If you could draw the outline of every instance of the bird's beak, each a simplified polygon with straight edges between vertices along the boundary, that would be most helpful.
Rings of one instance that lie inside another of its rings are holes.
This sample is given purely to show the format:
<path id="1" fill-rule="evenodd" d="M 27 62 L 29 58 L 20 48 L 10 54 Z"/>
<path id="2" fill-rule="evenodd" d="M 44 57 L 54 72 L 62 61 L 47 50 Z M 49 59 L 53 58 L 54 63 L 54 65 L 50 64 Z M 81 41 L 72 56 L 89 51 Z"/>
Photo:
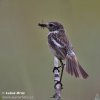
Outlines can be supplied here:
<path id="1" fill-rule="evenodd" d="M 46 24 L 40 23 L 37 25 L 43 28 L 47 28 L 48 25 Z"/>

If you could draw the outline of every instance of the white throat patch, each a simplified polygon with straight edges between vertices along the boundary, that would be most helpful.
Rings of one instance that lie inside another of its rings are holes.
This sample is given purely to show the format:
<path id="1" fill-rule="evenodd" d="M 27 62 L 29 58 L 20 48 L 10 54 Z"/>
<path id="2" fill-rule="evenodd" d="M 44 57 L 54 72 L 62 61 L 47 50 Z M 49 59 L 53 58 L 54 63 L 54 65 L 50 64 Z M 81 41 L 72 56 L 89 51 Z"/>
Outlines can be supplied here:
<path id="1" fill-rule="evenodd" d="M 48 33 L 48 35 L 52 33 L 56 34 L 60 31 L 52 31 Z"/>

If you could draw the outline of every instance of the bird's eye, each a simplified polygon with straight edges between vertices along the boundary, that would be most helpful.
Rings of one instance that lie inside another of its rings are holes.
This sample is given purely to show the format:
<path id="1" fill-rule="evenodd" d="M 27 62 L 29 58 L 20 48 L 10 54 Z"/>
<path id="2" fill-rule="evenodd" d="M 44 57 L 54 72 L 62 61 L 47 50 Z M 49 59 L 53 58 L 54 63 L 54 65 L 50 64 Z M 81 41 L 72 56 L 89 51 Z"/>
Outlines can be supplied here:
<path id="1" fill-rule="evenodd" d="M 54 26 L 52 25 L 54 24 L 49 24 L 50 27 Z"/>

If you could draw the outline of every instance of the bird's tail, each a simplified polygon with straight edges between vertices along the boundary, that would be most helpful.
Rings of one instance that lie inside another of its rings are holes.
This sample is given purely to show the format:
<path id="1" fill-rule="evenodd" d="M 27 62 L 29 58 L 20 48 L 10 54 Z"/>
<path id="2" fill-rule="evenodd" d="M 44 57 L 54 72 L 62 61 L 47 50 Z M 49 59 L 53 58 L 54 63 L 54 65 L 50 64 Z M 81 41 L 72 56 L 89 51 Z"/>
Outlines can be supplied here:
<path id="1" fill-rule="evenodd" d="M 66 71 L 73 76 L 74 75 L 77 79 L 78 77 L 81 78 L 85 79 L 89 76 L 88 75 L 82 67 L 77 60 L 77 58 L 75 57 L 67 57 L 66 64 Z"/>

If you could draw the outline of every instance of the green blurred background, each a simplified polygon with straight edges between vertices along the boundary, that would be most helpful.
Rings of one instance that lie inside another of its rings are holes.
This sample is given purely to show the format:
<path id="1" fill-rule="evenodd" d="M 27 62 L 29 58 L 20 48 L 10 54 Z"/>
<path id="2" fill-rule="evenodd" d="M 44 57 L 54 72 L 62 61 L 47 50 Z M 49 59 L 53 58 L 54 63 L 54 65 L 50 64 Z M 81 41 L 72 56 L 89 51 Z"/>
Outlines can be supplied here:
<path id="1" fill-rule="evenodd" d="M 33 95 L 35 100 L 52 100 L 48 97 L 51 97 L 54 92 L 53 85 L 54 85 L 52 69 L 53 69 L 53 57 L 51 54 L 47 45 L 47 30 L 43 30 L 36 25 L 40 22 L 57 21 L 61 22 L 64 26 L 68 34 L 76 51 L 76 53 L 80 62 L 89 75 L 89 78 L 86 80 L 75 79 L 66 73 L 64 73 L 63 80 L 64 88 L 62 92 L 62 96 L 63 100 L 94 100 L 96 93 L 100 93 L 100 0 L 0 0 L 0 96 L 1 92 L 10 91 L 25 91 L 29 95 Z"/>

